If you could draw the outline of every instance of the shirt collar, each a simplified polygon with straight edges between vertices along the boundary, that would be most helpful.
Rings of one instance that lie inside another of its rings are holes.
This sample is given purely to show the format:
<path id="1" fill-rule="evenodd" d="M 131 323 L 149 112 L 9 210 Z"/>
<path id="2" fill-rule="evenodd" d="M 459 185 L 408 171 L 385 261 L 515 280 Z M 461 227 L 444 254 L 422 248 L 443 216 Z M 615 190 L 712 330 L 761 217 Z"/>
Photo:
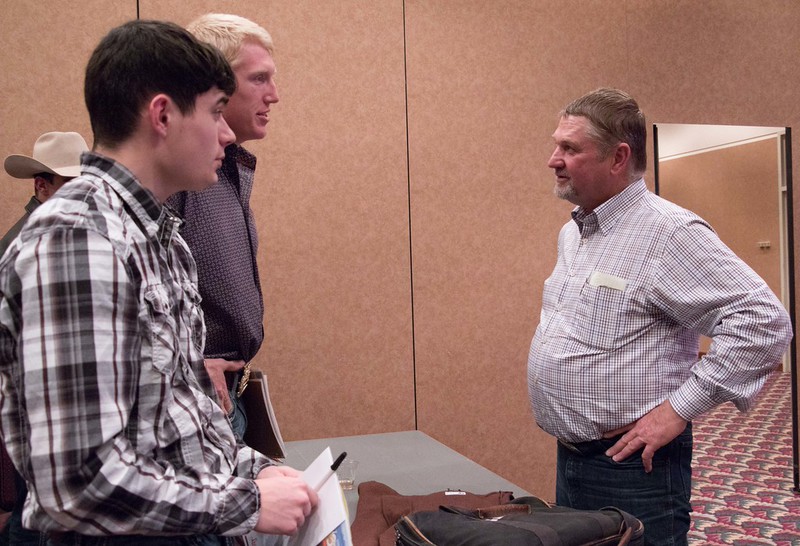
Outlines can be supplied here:
<path id="1" fill-rule="evenodd" d="M 576 207 L 572 212 L 572 218 L 578 225 L 582 232 L 584 227 L 592 224 L 596 224 L 596 228 L 605 234 L 611 229 L 616 222 L 628 209 L 633 204 L 643 197 L 648 191 L 643 177 L 636 181 L 630 184 L 623 190 L 619 193 L 613 196 L 597 207 L 592 211 L 587 211 L 581 207 Z"/>
<path id="2" fill-rule="evenodd" d="M 100 178 L 110 186 L 120 197 L 131 215 L 142 227 L 150 237 L 156 236 L 164 222 L 165 218 L 174 216 L 160 204 L 151 191 L 144 187 L 136 177 L 122 164 L 108 157 L 92 152 L 84 152 L 81 157 L 82 163 L 82 174 L 86 173 Z"/>
<path id="3" fill-rule="evenodd" d="M 232 144 L 225 148 L 225 158 L 220 170 L 223 175 L 225 180 L 235 188 L 242 203 L 249 203 L 250 196 L 252 189 L 256 164 L 256 157 L 241 146 L 237 144 Z"/>
<path id="4" fill-rule="evenodd" d="M 241 164 L 250 169 L 255 171 L 256 163 L 256 157 L 240 145 L 234 143 L 226 147 L 225 152 L 225 159 L 223 165 L 228 162 L 231 166 L 237 163 Z"/>

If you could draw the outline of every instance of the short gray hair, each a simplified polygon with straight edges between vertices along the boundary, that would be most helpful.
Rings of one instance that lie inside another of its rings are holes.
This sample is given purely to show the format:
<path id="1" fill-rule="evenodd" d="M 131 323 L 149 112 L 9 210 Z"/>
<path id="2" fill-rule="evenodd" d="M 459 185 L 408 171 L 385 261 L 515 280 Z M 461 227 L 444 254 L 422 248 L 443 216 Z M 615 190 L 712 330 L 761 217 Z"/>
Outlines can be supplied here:
<path id="1" fill-rule="evenodd" d="M 589 122 L 588 134 L 597 144 L 602 156 L 607 156 L 611 149 L 619 143 L 625 143 L 629 145 L 632 157 L 631 176 L 636 179 L 645 172 L 647 164 L 646 137 L 647 132 L 645 117 L 635 100 L 629 95 L 621 90 L 610 88 L 599 88 L 573 101 L 561 112 L 561 116 L 578 116 L 586 118 Z"/>

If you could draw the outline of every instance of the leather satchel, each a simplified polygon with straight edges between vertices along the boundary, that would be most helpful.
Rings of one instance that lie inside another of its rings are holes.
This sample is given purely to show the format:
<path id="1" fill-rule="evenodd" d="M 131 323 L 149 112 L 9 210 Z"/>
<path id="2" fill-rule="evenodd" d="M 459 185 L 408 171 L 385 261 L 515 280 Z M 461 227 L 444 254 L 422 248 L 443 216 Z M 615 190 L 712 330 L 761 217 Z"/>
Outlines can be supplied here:
<path id="1" fill-rule="evenodd" d="M 476 494 L 468 492 L 447 490 L 424 495 L 402 495 L 383 483 L 372 481 L 359 483 L 358 492 L 359 497 L 356 512 L 356 517 L 351 527 L 351 532 L 354 546 L 394 546 L 396 542 L 396 531 L 394 525 L 403 517 L 418 511 L 437 510 L 441 505 L 472 509 L 509 503 L 513 498 L 513 493 L 506 491 L 497 491 L 485 494 Z"/>
<path id="2" fill-rule="evenodd" d="M 442 506 L 436 511 L 417 512 L 403 517 L 395 524 L 397 546 L 435 545 L 440 546 L 596 546 L 643 546 L 644 526 L 638 519 L 627 513 L 616 508 L 610 507 L 597 510 L 581 510 L 551 505 L 535 497 L 521 497 L 508 504 L 480 509 L 471 510 L 450 506 Z"/>

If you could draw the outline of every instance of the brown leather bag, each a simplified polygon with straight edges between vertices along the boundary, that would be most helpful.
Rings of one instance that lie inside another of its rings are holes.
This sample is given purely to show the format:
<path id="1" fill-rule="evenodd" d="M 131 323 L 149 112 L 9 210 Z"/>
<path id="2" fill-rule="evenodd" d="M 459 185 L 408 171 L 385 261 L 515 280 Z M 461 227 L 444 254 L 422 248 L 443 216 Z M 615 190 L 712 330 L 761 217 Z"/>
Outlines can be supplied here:
<path id="1" fill-rule="evenodd" d="M 460 491 L 441 491 L 425 495 L 402 495 L 383 483 L 373 481 L 361 482 L 358 488 L 359 496 L 355 518 L 351 530 L 354 546 L 395 546 L 395 535 L 394 524 L 402 517 L 418 511 L 436 510 L 441 506 L 455 506 L 468 509 L 475 509 L 508 503 L 513 499 L 513 493 L 505 491 L 497 491 L 485 494 L 477 494 Z"/>

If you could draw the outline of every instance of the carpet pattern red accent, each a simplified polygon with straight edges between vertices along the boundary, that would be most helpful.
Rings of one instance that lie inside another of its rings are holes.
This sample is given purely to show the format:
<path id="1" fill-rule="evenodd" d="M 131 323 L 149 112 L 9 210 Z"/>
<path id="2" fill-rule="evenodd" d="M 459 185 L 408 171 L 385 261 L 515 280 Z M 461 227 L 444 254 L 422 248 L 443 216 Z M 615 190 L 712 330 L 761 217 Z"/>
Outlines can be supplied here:
<path id="1" fill-rule="evenodd" d="M 789 373 L 777 372 L 769 378 L 754 408 L 744 415 L 731 404 L 723 405 L 694 421 L 694 445 L 692 502 L 693 510 L 689 546 L 724 545 L 747 546 L 800 546 L 800 498 L 793 490 L 791 420 L 791 378 Z"/>

